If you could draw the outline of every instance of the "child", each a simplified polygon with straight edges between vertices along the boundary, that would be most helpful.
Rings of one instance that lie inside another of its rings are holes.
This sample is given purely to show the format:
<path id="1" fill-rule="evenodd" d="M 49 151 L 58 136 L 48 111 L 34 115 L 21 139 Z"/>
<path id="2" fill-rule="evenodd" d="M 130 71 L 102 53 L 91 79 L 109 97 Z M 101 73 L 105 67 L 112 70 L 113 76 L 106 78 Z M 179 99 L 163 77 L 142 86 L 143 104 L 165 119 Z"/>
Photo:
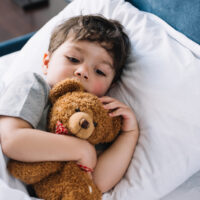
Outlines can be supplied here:
<path id="1" fill-rule="evenodd" d="M 16 160 L 31 162 L 42 161 L 66 161 L 73 160 L 94 170 L 92 177 L 96 184 L 103 193 L 110 189 L 118 182 L 125 172 L 129 164 L 137 142 L 138 136 L 138 128 L 136 118 L 132 110 L 127 106 L 111 97 L 104 96 L 112 84 L 114 84 L 119 78 L 126 60 L 129 50 L 129 41 L 127 36 L 124 32 L 122 26 L 116 20 L 108 20 L 100 16 L 86 15 L 88 16 L 78 16 L 70 19 L 59 25 L 54 31 L 51 38 L 48 52 L 44 55 L 43 64 L 43 72 L 46 76 L 45 80 L 39 74 L 33 73 L 27 73 L 20 76 L 9 86 L 0 101 L 0 136 L 3 152 L 9 157 Z M 122 132 L 112 145 L 97 158 L 96 152 L 93 146 L 86 141 L 78 138 L 47 133 L 44 128 L 46 123 L 46 114 L 48 110 L 48 94 L 50 89 L 53 85 L 67 77 L 79 79 L 84 86 L 85 90 L 98 96 L 106 109 L 111 111 L 110 115 L 114 117 L 121 115 L 123 118 Z"/>

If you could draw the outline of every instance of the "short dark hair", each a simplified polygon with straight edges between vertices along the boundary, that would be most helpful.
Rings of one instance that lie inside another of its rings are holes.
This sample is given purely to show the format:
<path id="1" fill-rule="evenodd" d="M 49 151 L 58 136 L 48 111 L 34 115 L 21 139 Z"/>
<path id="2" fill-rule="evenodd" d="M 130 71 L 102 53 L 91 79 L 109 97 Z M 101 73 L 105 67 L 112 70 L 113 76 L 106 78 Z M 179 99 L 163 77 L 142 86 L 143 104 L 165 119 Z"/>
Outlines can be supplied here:
<path id="1" fill-rule="evenodd" d="M 61 44 L 65 42 L 67 38 L 70 34 L 68 33 L 73 33 L 74 40 L 84 40 L 92 42 L 97 42 L 110 54 L 113 59 L 114 63 L 115 76 L 112 82 L 116 82 L 119 79 L 126 61 L 129 54 L 130 48 L 130 42 L 128 37 L 124 30 L 123 26 L 119 22 L 115 20 L 109 20 L 102 16 L 98 15 L 81 15 L 79 16 L 73 17 L 67 20 L 63 23 L 57 26 L 54 30 L 51 37 L 49 47 L 49 53 L 52 54 Z"/>

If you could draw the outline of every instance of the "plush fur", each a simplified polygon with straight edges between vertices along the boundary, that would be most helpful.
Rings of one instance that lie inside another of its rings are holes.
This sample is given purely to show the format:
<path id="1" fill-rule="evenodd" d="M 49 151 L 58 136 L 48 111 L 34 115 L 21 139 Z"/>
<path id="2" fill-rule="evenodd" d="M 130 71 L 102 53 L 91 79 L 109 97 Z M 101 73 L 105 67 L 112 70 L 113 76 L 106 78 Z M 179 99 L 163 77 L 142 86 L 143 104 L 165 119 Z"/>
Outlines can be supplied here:
<path id="1" fill-rule="evenodd" d="M 48 131 L 54 133 L 57 121 L 60 121 L 69 131 L 71 135 L 85 139 L 94 145 L 101 143 L 107 143 L 113 141 L 119 132 L 121 127 L 121 121 L 120 117 L 116 117 L 112 118 L 108 116 L 108 111 L 103 108 L 101 103 L 97 97 L 84 91 L 84 89 L 78 81 L 73 79 L 67 79 L 62 81 L 53 87 L 50 92 L 50 98 L 52 105 L 49 111 L 48 120 Z M 27 184 L 31 184 L 33 187 L 38 197 L 48 200 L 100 200 L 102 195 L 100 191 L 89 176 L 87 172 L 83 171 L 76 163 L 71 161 L 65 162 L 44 162 L 28 163 L 11 160 L 8 165 L 8 169 L 12 175 Z"/>

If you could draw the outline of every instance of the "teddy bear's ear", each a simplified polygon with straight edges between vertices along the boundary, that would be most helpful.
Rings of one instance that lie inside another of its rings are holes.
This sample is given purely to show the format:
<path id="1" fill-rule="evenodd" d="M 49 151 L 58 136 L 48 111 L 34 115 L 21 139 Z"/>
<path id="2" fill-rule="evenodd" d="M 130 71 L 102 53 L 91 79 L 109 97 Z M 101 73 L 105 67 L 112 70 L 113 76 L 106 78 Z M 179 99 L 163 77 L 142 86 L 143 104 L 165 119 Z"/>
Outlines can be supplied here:
<path id="1" fill-rule="evenodd" d="M 51 102 L 53 103 L 61 96 L 69 92 L 78 91 L 84 91 L 84 89 L 80 82 L 78 80 L 74 79 L 66 79 L 62 81 L 61 81 L 54 85 L 52 89 L 50 91 L 49 97 Z"/>

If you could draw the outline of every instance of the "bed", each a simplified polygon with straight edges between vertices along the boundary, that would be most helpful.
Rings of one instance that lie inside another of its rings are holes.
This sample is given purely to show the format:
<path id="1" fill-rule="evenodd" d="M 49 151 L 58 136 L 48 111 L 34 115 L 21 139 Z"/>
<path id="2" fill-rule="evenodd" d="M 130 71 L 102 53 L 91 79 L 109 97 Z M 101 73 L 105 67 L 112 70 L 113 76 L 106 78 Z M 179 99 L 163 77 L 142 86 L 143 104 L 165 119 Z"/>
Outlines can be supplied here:
<path id="1" fill-rule="evenodd" d="M 102 14 L 109 18 L 113 18 L 118 20 L 124 25 L 131 41 L 131 54 L 129 57 L 126 68 L 122 75 L 122 81 L 115 86 L 108 94 L 124 102 L 133 108 L 136 114 L 138 120 L 140 131 L 140 137 L 134 154 L 132 160 L 126 173 L 120 182 L 111 190 L 103 195 L 103 200 L 154 200 L 158 199 L 165 200 L 198 200 L 200 195 L 200 118 L 200 53 L 199 24 L 192 18 L 187 17 L 191 15 L 199 20 L 200 4 L 199 0 L 190 1 L 194 10 L 189 10 L 187 1 L 175 0 L 173 8 L 171 0 L 169 4 L 163 4 L 165 8 L 165 15 L 161 15 L 163 7 L 159 4 L 156 10 L 156 1 L 134 0 L 127 1 L 121 0 L 74 0 L 56 16 L 48 22 L 38 31 L 31 38 L 20 51 L 4 56 L 0 58 L 0 94 L 2 94 L 7 84 L 18 74 L 25 71 L 33 71 L 41 73 L 41 65 L 43 53 L 47 50 L 50 35 L 53 28 L 67 18 L 80 14 Z M 0 199 L 33 199 L 28 194 L 23 184 L 11 177 L 6 170 L 6 165 L 7 159 L 0 150 Z M 193 12 L 183 16 L 180 13 L 180 19 L 178 20 L 177 13 L 173 9 L 179 6 L 177 11 L 181 12 L 181 6 L 180 1 L 184 10 Z M 187 19 L 191 21 L 186 24 Z M 170 1 L 164 0 L 165 3 Z M 191 27 L 195 27 L 193 31 Z M 167 13 L 171 18 L 166 15 Z"/>

